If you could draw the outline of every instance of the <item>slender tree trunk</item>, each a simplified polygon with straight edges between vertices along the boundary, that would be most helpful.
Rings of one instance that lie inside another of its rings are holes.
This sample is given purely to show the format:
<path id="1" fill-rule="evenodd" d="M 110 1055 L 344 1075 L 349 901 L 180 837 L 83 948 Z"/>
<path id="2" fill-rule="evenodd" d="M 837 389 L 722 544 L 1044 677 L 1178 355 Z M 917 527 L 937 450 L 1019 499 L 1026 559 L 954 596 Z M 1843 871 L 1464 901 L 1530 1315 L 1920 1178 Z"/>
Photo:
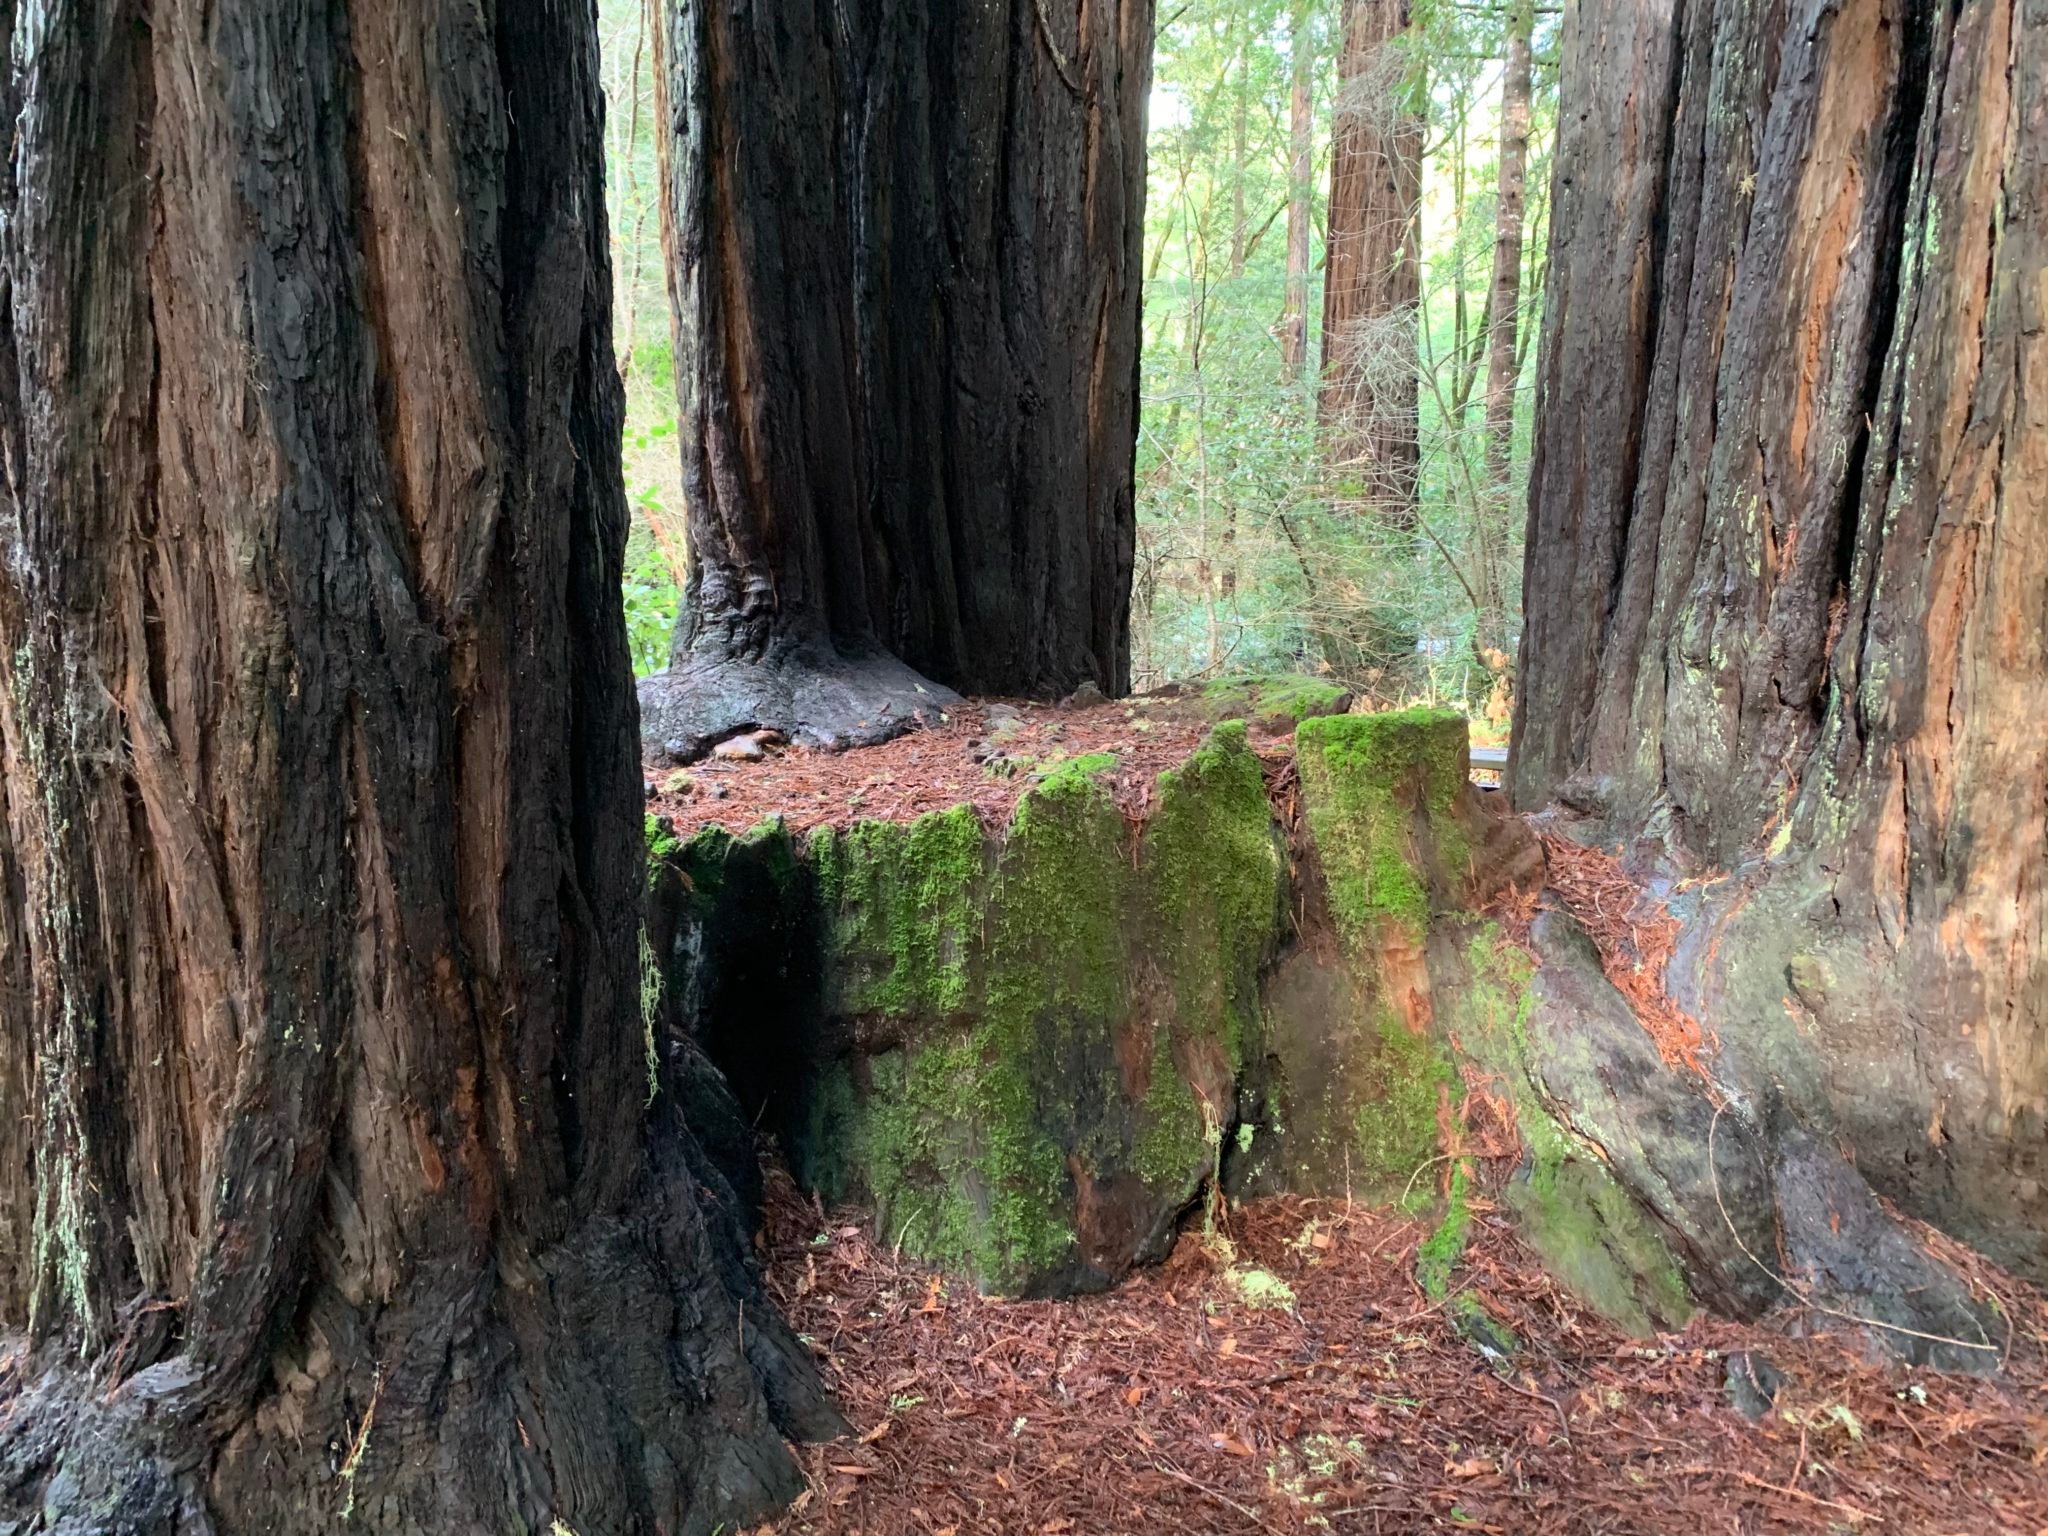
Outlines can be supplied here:
<path id="1" fill-rule="evenodd" d="M 1474 641 L 1483 664 L 1500 666 L 1511 644 L 1506 557 L 1516 398 L 1519 380 L 1518 349 L 1526 169 L 1531 113 L 1534 0 L 1519 0 L 1509 19 L 1501 99 L 1493 265 L 1482 328 L 1485 341 L 1484 443 L 1485 489 L 1474 512 L 1479 524 L 1473 568 L 1478 610 Z"/>
<path id="2" fill-rule="evenodd" d="M 1518 370 L 1516 361 L 1525 203 L 1525 180 L 1531 113 L 1534 0 L 1519 0 L 1510 18 L 1501 99 L 1493 270 L 1486 312 L 1487 368 L 1484 403 L 1487 477 L 1492 485 L 1505 485 L 1510 470 Z"/>
<path id="3" fill-rule="evenodd" d="M 1868 0 L 1688 5 L 1682 21 L 1620 2 L 1584 5 L 1569 32 L 1541 369 L 1513 791 L 1530 808 L 1556 797 L 1598 813 L 1616 840 L 1662 831 L 1672 859 L 1706 873 L 1678 967 L 1751 1103 L 1777 1101 L 1846 1148 L 1876 1188 L 2039 1279 L 2048 1272 L 2048 783 L 2048 477 L 2048 348 L 2038 280 L 2048 249 L 2048 6 L 2043 0 L 1964 0 L 1946 7 Z"/>
<path id="4" fill-rule="evenodd" d="M 1407 0 L 1344 0 L 1333 135 L 1322 327 L 1322 373 L 1319 410 L 1331 466 L 1359 480 L 1363 502 L 1378 515 L 1401 527 L 1413 523 L 1419 459 L 1415 333 L 1419 303 L 1418 229 L 1423 123 L 1413 101 Z"/>
<path id="5" fill-rule="evenodd" d="M 638 999 L 641 849 L 635 718 L 619 595 L 624 528 L 593 10 L 532 0 L 307 8 L 274 0 L 54 3 L 3 12 L 7 151 L 0 192 L 0 632 L 9 672 L 0 696 L 0 1006 L 0 1318 L 29 1336 L 0 1379 L 0 1526 L 51 1532 L 436 1532 L 706 1530 L 795 1491 L 780 1433 L 829 1424 L 793 1343 L 757 1297 L 733 1195 L 683 1127 Z"/>
<path id="6" fill-rule="evenodd" d="M 1235 53 L 1229 72 L 1234 96 L 1232 119 L 1230 274 L 1232 279 L 1242 279 L 1245 270 L 1249 229 L 1246 202 L 1246 181 L 1249 157 L 1249 100 L 1247 26 L 1241 14 L 1235 25 Z"/>
<path id="7" fill-rule="evenodd" d="M 771 724 L 822 740 L 880 736 L 943 692 L 918 678 L 978 692 L 1053 695 L 1089 681 L 1112 693 L 1127 688 L 1143 185 L 1152 28 L 1150 0 L 1081 7 L 1022 0 L 977 8 L 783 8 L 668 0 L 660 38 L 669 244 L 691 567 L 671 671 L 645 689 L 648 734 L 686 756 L 742 726 Z"/>
<path id="8" fill-rule="evenodd" d="M 1296 0 L 1290 19 L 1291 82 L 1290 95 L 1290 168 L 1287 216 L 1284 309 L 1279 329 L 1284 373 L 1289 380 L 1299 379 L 1307 361 L 1307 324 L 1313 194 L 1313 92 L 1314 52 L 1310 7 L 1305 0 Z"/>

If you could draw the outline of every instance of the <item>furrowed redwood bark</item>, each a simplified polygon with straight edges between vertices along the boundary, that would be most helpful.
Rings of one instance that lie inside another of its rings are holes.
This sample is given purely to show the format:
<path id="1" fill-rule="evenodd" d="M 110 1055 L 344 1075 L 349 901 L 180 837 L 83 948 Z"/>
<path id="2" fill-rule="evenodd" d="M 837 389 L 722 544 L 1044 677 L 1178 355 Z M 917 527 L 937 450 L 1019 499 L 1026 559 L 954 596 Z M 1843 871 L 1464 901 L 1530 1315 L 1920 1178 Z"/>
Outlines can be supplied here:
<path id="1" fill-rule="evenodd" d="M 1318 411 L 1331 468 L 1358 479 L 1360 500 L 1397 526 L 1413 525 L 1419 466 L 1416 330 L 1419 301 L 1419 207 L 1424 126 L 1414 103 L 1407 0 L 1344 0 L 1333 125 L 1322 322 L 1322 367 Z"/>
<path id="2" fill-rule="evenodd" d="M 661 27 L 665 203 L 690 551 L 688 591 L 669 672 L 643 688 L 646 734 L 684 757 L 745 726 L 770 725 L 828 742 L 888 735 L 944 690 L 1057 696 L 1087 681 L 1113 694 L 1127 688 L 1145 126 L 1152 30 L 1151 0 L 1084 6 L 1017 0 L 977 8 L 669 3 Z"/>
<path id="3" fill-rule="evenodd" d="M 2048 873 L 2048 416 L 2048 351 L 2040 311 L 2048 178 L 2048 7 L 2039 0 L 1972 0 L 1931 8 L 1889 0 L 1783 0 L 1774 5 L 1695 4 L 1675 23 L 1635 5 L 1585 4 L 1568 36 L 1561 135 L 1532 492 L 1514 791 L 1525 808 L 1556 798 L 1600 814 L 1611 837 L 1654 836 L 1682 866 L 1706 875 L 1682 982 L 1722 1036 L 1722 1066 L 1847 1146 L 1875 1187 L 2036 1278 L 2048 1273 Z"/>
<path id="4" fill-rule="evenodd" d="M 794 1491 L 780 1432 L 830 1425 L 794 1345 L 755 1296 L 735 1197 L 675 1113 L 675 1077 L 639 1000 L 642 854 L 635 710 L 618 595 L 626 515 L 619 469 L 620 391 L 612 361 L 594 13 L 577 3 L 54 3 L 8 9 L 0 231 L 0 767 L 6 807 L 0 847 L 0 1321 L 28 1334 L 0 1374 L 0 1519 L 50 1531 L 393 1532 L 704 1530 Z"/>

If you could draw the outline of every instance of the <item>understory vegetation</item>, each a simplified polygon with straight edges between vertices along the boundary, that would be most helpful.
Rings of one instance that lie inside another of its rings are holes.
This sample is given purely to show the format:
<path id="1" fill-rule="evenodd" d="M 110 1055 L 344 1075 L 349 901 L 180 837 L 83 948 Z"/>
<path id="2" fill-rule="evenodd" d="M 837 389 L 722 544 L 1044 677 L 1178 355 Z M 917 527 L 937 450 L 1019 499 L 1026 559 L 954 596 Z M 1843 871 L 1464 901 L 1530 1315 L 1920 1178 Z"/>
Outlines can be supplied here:
<path id="1" fill-rule="evenodd" d="M 1519 622 L 1524 490 L 1555 112 L 1555 18 L 1523 5 L 1476 6 L 1419 0 L 1405 30 L 1378 44 L 1363 37 L 1373 5 L 1356 5 L 1349 44 L 1335 0 L 1196 0 L 1161 12 L 1151 99 L 1132 653 L 1134 687 L 1249 672 L 1314 672 L 1371 700 L 1451 702 L 1505 732 Z M 677 455 L 674 361 L 662 264 L 652 47 L 642 0 L 601 0 L 617 349 L 629 401 L 623 459 L 633 518 L 624 601 L 636 671 L 665 666 L 684 568 L 684 513 Z M 1409 279 L 1381 312 L 1345 317 L 1336 345 L 1325 345 L 1326 275 L 1332 236 L 1376 238 L 1331 198 L 1334 150 L 1349 129 L 1353 155 L 1412 161 L 1417 198 L 1392 246 Z M 1505 202 L 1500 150 L 1516 38 L 1529 49 L 1526 158 Z M 1354 449 L 1362 400 L 1382 431 L 1413 446 L 1413 473 L 1390 503 L 1375 467 Z M 1513 306 L 1505 326 L 1492 323 L 1498 245 L 1513 226 Z M 1510 357 L 1501 404 L 1488 409 L 1489 344 Z"/>

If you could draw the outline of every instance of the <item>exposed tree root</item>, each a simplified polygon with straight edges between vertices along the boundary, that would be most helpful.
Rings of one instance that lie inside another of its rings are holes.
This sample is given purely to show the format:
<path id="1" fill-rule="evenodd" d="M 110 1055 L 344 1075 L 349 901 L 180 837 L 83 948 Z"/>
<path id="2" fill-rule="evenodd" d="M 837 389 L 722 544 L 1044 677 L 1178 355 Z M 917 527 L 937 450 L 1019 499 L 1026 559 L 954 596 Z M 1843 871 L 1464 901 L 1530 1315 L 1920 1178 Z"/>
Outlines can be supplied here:
<path id="1" fill-rule="evenodd" d="M 820 641 L 778 645 L 761 658 L 740 657 L 709 649 L 690 654 L 669 669 L 644 679 L 639 686 L 642 740 L 679 763 L 699 759 L 721 740 L 755 729 L 777 730 L 799 744 L 829 749 L 879 744 L 935 720 L 941 711 L 960 702 L 959 696 L 884 653 L 849 657 Z"/>

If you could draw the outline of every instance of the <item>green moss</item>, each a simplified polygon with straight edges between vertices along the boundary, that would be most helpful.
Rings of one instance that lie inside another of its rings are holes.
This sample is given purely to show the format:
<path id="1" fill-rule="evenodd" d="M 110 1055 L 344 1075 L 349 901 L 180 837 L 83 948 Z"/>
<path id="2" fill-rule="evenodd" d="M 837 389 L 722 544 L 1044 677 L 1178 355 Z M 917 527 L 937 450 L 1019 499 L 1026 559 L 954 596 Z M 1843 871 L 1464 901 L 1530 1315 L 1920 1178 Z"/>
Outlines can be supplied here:
<path id="1" fill-rule="evenodd" d="M 1433 1039 L 1410 1031 L 1392 1010 L 1383 1006 L 1378 1010 L 1374 1027 L 1375 1040 L 1362 1091 L 1365 1098 L 1354 1114 L 1353 1131 L 1356 1176 L 1366 1189 L 1393 1198 L 1416 1199 L 1414 1173 L 1439 1153 L 1438 1105 L 1441 1091 L 1458 1082 L 1457 1070 L 1446 1051 Z"/>
<path id="2" fill-rule="evenodd" d="M 1463 1048 L 1512 1099 L 1525 1154 L 1523 1166 L 1506 1189 L 1506 1202 L 1516 1216 L 1521 1234 L 1572 1292 L 1619 1325 L 1639 1334 L 1680 1325 L 1693 1310 L 1679 1267 L 1654 1223 L 1597 1159 L 1557 1119 L 1530 1074 L 1527 1028 L 1533 1005 L 1530 957 L 1488 925 L 1471 938 L 1465 957 L 1471 980 L 1458 994 L 1450 1025 Z"/>
<path id="3" fill-rule="evenodd" d="M 870 1082 L 853 1117 L 849 1158 L 876 1203 L 885 1238 L 938 1263 L 971 1271 L 990 1290 L 1009 1290 L 1062 1261 L 1073 1245 L 1067 1151 L 1088 1157 L 1088 1128 L 1109 1121 L 1107 1101 L 1120 1092 L 1110 1043 L 1128 1005 L 1125 935 L 1130 879 L 1121 816 L 1083 758 L 1050 775 L 1024 796 L 991 871 L 975 813 L 964 807 L 900 828 L 864 823 L 821 850 L 820 890 L 837 893 L 842 957 L 870 970 L 856 996 L 873 1006 L 921 1018 L 927 1026 L 904 1050 L 870 1059 Z M 1168 1098 L 1180 1081 L 1166 1055 L 1147 1154 L 1162 1159 L 1198 1110 Z"/>
<path id="4" fill-rule="evenodd" d="M 1350 695 L 1342 687 L 1319 678 L 1298 674 L 1274 674 L 1215 678 L 1204 687 L 1203 700 L 1217 718 L 1239 715 L 1278 729 L 1293 729 L 1303 719 L 1339 713 L 1349 705 Z"/>
<path id="5" fill-rule="evenodd" d="M 1297 732 L 1297 758 L 1311 830 L 1323 869 L 1332 915 L 1355 953 L 1375 948 L 1382 924 L 1393 923 L 1415 944 L 1422 940 L 1430 910 L 1429 880 L 1414 845 L 1412 824 L 1418 813 L 1427 820 L 1438 861 L 1448 873 L 1461 872 L 1467 858 L 1466 840 L 1454 813 L 1467 781 L 1468 745 L 1464 717 L 1448 711 L 1414 709 L 1379 714 L 1330 716 L 1304 721 Z"/>
<path id="6" fill-rule="evenodd" d="M 1454 1161 L 1444 1216 L 1428 1237 L 1418 1246 L 1415 1263 L 1416 1280 L 1431 1301 L 1441 1301 L 1450 1294 L 1452 1274 L 1468 1242 L 1471 1217 L 1469 1201 L 1469 1175 L 1464 1159 Z"/>
<path id="7" fill-rule="evenodd" d="M 1049 786 L 1055 781 L 1071 781 L 1086 780 L 1113 770 L 1119 761 L 1115 753 L 1108 752 L 1093 752 L 1070 758 L 1046 760 L 1034 773 L 1042 785 Z"/>
<path id="8" fill-rule="evenodd" d="M 868 819 L 841 833 L 812 834 L 810 855 L 825 908 L 842 1012 L 938 1021 L 966 1008 L 973 983 L 972 966 L 987 860 L 984 835 L 974 808 L 963 805 L 906 824 Z"/>
<path id="9" fill-rule="evenodd" d="M 647 812 L 644 817 L 644 838 L 650 876 L 654 870 L 676 852 L 681 845 L 666 820 Z"/>
<path id="10" fill-rule="evenodd" d="M 1114 1019 L 1125 998 L 1122 922 L 1130 875 L 1122 851 L 1124 821 L 1105 790 L 1079 769 L 1057 773 L 1025 795 L 1018 804 L 998 866 L 992 903 L 987 1013 L 1013 1027 L 1046 1009 L 1095 1019 Z"/>
<path id="11" fill-rule="evenodd" d="M 1140 1177 L 1148 1184 L 1159 1189 L 1186 1188 L 1199 1178 L 1211 1159 L 1211 1122 L 1175 1063 L 1165 1029 L 1156 1036 L 1146 1095 L 1139 1109 L 1138 1131 L 1133 1148 L 1133 1162 Z"/>
<path id="12" fill-rule="evenodd" d="M 1141 851 L 1152 959 L 1166 979 L 1179 1028 L 1193 1035 L 1222 1042 L 1233 1072 L 1241 1064 L 1245 1037 L 1258 1015 L 1258 972 L 1277 940 L 1281 859 L 1260 765 L 1240 721 L 1221 724 L 1184 764 L 1161 775 L 1156 809 L 1146 826 Z"/>

